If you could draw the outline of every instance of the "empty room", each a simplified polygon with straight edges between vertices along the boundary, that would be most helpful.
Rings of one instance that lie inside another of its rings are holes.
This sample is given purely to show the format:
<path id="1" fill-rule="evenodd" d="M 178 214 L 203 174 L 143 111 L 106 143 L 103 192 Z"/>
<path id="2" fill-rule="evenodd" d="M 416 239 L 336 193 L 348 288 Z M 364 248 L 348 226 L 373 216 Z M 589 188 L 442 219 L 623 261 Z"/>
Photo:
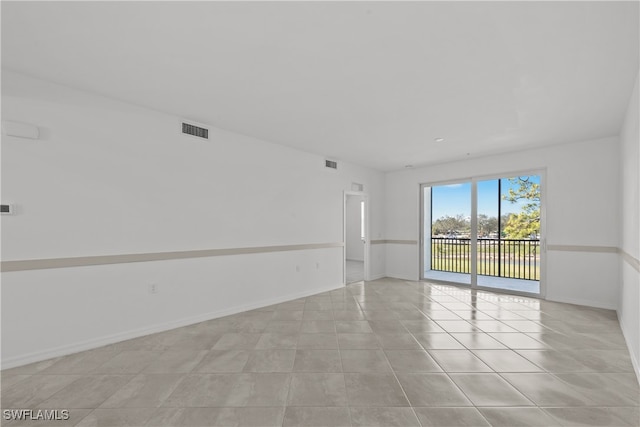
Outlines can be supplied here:
<path id="1" fill-rule="evenodd" d="M 499 2 L 231 1 L 33 2 L 1 1 L 1 426 L 640 426 L 640 170 L 639 101 L 640 1 Z"/>

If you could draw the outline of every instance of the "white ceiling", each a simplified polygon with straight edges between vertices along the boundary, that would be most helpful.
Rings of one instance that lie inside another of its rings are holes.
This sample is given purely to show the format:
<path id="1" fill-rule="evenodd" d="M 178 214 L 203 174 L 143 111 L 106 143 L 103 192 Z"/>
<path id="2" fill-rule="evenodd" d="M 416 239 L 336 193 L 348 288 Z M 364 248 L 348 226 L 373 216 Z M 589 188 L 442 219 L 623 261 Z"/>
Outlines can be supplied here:
<path id="1" fill-rule="evenodd" d="M 2 68 L 98 93 L 259 138 L 386 171 L 453 160 L 466 157 L 609 136 L 618 134 L 638 69 L 638 2 L 214 2 L 2 2 Z"/>

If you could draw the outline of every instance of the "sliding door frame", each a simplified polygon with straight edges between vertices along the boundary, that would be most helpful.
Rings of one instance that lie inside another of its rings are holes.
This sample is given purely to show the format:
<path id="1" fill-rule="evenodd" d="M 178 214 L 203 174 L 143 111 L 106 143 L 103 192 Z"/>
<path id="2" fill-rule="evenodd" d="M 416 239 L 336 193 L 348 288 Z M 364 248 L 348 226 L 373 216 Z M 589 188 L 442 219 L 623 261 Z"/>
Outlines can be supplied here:
<path id="1" fill-rule="evenodd" d="M 419 254 L 419 264 L 420 272 L 418 276 L 420 280 L 427 280 L 425 277 L 425 258 L 424 254 L 425 250 L 425 233 L 424 220 L 425 216 L 424 205 L 425 202 L 424 197 L 424 189 L 439 186 L 467 183 L 472 181 L 471 177 L 457 179 L 424 183 L 419 185 L 419 191 L 420 193 L 419 198 L 420 202 L 419 211 L 419 239 L 418 239 L 420 247 Z M 467 286 L 468 285 L 452 282 L 451 283 Z M 430 210 L 432 211 L 431 201 L 430 203 Z M 431 217 L 431 212 L 429 212 L 429 217 Z M 432 218 L 430 218 L 430 223 L 432 223 Z"/>
<path id="2" fill-rule="evenodd" d="M 431 188 L 437 186 L 456 184 L 471 183 L 471 217 L 470 254 L 471 260 L 476 260 L 470 263 L 471 289 L 478 290 L 483 290 L 544 299 L 547 293 L 546 278 L 547 255 L 546 232 L 546 197 L 547 192 L 546 183 L 546 168 L 535 168 L 488 175 L 484 175 L 443 181 L 436 181 L 420 184 L 419 188 L 420 194 L 420 217 L 419 238 L 420 245 L 419 256 L 420 280 L 426 280 L 425 275 L 425 223 L 424 194 L 425 188 Z M 478 286 L 477 282 L 477 204 L 478 200 L 477 187 L 478 182 L 483 181 L 494 180 L 529 175 L 540 176 L 540 261 L 539 294 L 490 287 Z M 453 282 L 446 283 L 467 287 L 469 285 Z M 434 218 L 429 218 L 431 224 Z"/>

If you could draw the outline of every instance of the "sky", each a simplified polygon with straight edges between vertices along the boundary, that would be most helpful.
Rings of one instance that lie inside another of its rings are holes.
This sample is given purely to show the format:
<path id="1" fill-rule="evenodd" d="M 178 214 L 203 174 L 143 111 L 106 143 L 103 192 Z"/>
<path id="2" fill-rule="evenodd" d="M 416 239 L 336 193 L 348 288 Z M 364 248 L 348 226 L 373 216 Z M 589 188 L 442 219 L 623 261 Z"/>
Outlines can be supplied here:
<path id="1" fill-rule="evenodd" d="M 471 182 L 466 183 L 437 186 L 432 187 L 432 218 L 435 220 L 444 216 L 455 216 L 460 214 L 468 218 L 471 213 Z M 498 217 L 498 179 L 486 181 L 478 181 L 478 214 L 485 214 L 490 217 Z M 520 201 L 516 203 L 511 203 L 508 201 L 501 200 L 502 206 L 502 214 L 520 212 L 522 206 L 527 201 Z M 517 184 L 511 184 L 508 179 L 503 179 L 502 184 L 502 193 L 507 194 L 510 187 L 517 188 Z M 529 178 L 534 183 L 540 184 L 540 177 L 534 175 Z"/>

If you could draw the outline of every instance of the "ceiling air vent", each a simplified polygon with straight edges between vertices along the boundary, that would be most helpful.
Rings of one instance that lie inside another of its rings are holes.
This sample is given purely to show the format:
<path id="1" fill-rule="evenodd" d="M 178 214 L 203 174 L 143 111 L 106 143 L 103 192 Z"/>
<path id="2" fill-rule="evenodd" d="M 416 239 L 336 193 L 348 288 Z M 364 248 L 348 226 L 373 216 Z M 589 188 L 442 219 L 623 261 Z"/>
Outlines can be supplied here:
<path id="1" fill-rule="evenodd" d="M 329 160 L 325 160 L 325 167 L 338 170 L 337 169 L 338 165 L 336 161 Z"/>
<path id="2" fill-rule="evenodd" d="M 188 123 L 182 122 L 182 133 L 185 134 L 204 139 L 208 139 L 208 129 L 190 124 Z"/>

